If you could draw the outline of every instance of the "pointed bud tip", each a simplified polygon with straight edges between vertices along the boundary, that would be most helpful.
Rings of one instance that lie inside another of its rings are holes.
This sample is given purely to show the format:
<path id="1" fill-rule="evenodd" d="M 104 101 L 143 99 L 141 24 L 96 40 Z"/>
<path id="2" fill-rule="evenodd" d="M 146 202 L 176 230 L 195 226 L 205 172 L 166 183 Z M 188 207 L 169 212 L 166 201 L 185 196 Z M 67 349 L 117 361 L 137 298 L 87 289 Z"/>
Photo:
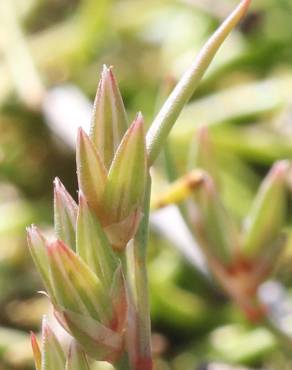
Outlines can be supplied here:
<path id="1" fill-rule="evenodd" d="M 31 344 L 33 348 L 36 347 L 38 347 L 38 343 L 36 335 L 33 331 L 30 331 L 30 334 Z"/>
<path id="2" fill-rule="evenodd" d="M 242 0 L 238 7 L 241 8 L 242 8 L 243 12 L 243 17 L 246 14 L 251 4 L 252 0 Z"/>
<path id="3" fill-rule="evenodd" d="M 87 201 L 85 196 L 83 192 L 81 191 L 83 190 L 79 190 L 78 193 L 78 202 L 80 207 L 81 205 L 81 207 L 85 205 L 86 203 L 87 205 Z"/>
<path id="4" fill-rule="evenodd" d="M 271 177 L 275 180 L 284 180 L 290 167 L 290 165 L 289 161 L 285 160 L 283 160 L 278 162 L 272 167 L 271 172 Z"/>
<path id="5" fill-rule="evenodd" d="M 60 179 L 57 177 L 55 177 L 53 183 L 55 187 L 61 186 L 62 185 Z"/>
<path id="6" fill-rule="evenodd" d="M 137 131 L 141 129 L 142 128 L 144 128 L 144 120 L 143 116 L 141 112 L 138 112 L 135 119 L 134 120 L 131 125 L 129 130 L 132 131 Z"/>
<path id="7" fill-rule="evenodd" d="M 115 87 L 116 83 L 115 77 L 113 71 L 113 66 L 108 66 L 105 64 L 103 64 L 101 75 L 100 84 L 104 84 L 108 81 L 113 85 L 114 85 Z"/>
<path id="8" fill-rule="evenodd" d="M 105 64 L 103 64 L 102 69 L 102 73 L 106 73 L 109 72 L 110 68 Z"/>
<path id="9" fill-rule="evenodd" d="M 46 315 L 44 315 L 42 321 L 42 333 L 43 337 L 48 338 L 52 333 L 52 331 L 48 323 L 48 319 Z"/>
<path id="10" fill-rule="evenodd" d="M 201 142 L 205 142 L 209 141 L 209 130 L 207 126 L 205 125 L 201 125 L 203 126 L 200 126 L 197 133 L 198 137 L 198 140 Z"/>
<path id="11" fill-rule="evenodd" d="M 102 67 L 102 74 L 105 73 L 105 74 L 109 74 L 111 73 L 113 69 L 113 65 L 109 65 L 109 67 L 107 64 L 103 64 Z"/>
<path id="12" fill-rule="evenodd" d="M 31 226 L 26 227 L 26 230 L 28 237 L 32 237 L 30 236 L 37 231 L 37 227 L 33 224 L 29 225 Z"/>
<path id="13" fill-rule="evenodd" d="M 88 136 L 84 130 L 80 127 L 78 130 L 77 137 L 76 149 L 77 153 L 76 152 L 77 158 L 77 163 L 78 161 L 80 156 L 82 151 L 83 151 L 86 146 L 86 144 L 89 140 Z"/>
<path id="14" fill-rule="evenodd" d="M 245 7 L 249 7 L 252 1 L 253 0 L 243 0 L 242 3 L 243 3 Z"/>
<path id="15" fill-rule="evenodd" d="M 28 245 L 30 248 L 36 246 L 40 240 L 44 242 L 45 240 L 44 236 L 42 234 L 36 225 L 32 224 L 32 225 L 26 228 L 27 233 L 27 237 Z"/>
<path id="16" fill-rule="evenodd" d="M 58 200 L 59 200 L 60 196 L 61 193 L 64 192 L 64 187 L 59 178 L 57 177 L 56 177 L 53 182 L 54 190 L 54 195 L 55 201 Z"/>
<path id="17" fill-rule="evenodd" d="M 41 361 L 42 361 L 41 357 L 41 352 L 39 344 L 36 336 L 34 332 L 31 331 L 30 334 L 31 348 L 32 346 L 33 356 L 35 361 L 36 367 L 36 369 L 41 369 Z"/>
<path id="18" fill-rule="evenodd" d="M 89 142 L 92 143 L 92 142 L 88 134 L 80 127 L 78 130 L 77 139 L 77 148 L 78 148 L 82 145 L 87 145 L 85 144 Z"/>
<path id="19" fill-rule="evenodd" d="M 55 257 L 61 254 L 64 256 L 65 254 L 69 257 L 71 258 L 73 251 L 61 240 L 57 239 L 48 244 L 47 250 L 49 257 L 55 256 Z"/>
<path id="20" fill-rule="evenodd" d="M 50 243 L 49 242 L 48 248 L 48 252 L 49 256 L 54 255 L 52 254 L 58 253 L 58 252 L 60 248 L 61 241 L 60 241 L 57 239 L 55 240 Z"/>
<path id="21" fill-rule="evenodd" d="M 87 136 L 85 132 L 82 127 L 79 127 L 77 133 L 77 142 L 78 142 L 86 136 Z"/>

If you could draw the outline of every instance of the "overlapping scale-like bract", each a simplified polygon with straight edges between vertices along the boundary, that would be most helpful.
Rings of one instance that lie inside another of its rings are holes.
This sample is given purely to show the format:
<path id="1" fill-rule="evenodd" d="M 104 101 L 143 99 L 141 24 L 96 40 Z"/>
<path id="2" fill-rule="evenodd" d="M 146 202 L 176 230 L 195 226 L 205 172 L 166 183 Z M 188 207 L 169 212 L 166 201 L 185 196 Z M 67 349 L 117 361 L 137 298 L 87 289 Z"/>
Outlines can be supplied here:
<path id="1" fill-rule="evenodd" d="M 56 239 L 49 242 L 34 225 L 28 229 L 28 243 L 33 258 L 43 280 L 49 297 L 54 307 L 56 317 L 61 324 L 78 342 L 89 355 L 98 360 L 116 361 L 123 352 L 125 344 L 125 330 L 128 310 L 127 285 L 119 254 L 124 251 L 129 241 L 134 237 L 142 217 L 142 208 L 147 172 L 147 164 L 143 116 L 140 113 L 128 129 L 127 120 L 122 101 L 112 70 L 104 67 L 95 102 L 93 124 L 90 137 L 80 128 L 77 145 L 77 170 L 79 186 L 79 200 L 78 205 L 58 178 L 54 183 L 54 202 Z M 65 368 L 72 369 L 72 360 Z"/>

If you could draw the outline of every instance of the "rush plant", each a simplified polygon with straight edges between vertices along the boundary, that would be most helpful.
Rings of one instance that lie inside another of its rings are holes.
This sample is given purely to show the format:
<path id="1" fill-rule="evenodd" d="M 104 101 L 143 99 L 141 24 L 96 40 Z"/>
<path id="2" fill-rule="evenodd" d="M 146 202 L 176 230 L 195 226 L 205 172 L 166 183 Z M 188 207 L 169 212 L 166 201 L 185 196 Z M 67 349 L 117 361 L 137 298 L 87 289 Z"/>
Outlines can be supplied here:
<path id="1" fill-rule="evenodd" d="M 170 185 L 167 189 L 152 202 L 152 208 L 156 209 L 164 207 L 170 204 L 180 204 L 187 225 L 197 241 L 205 257 L 211 271 L 225 292 L 238 304 L 249 320 L 259 323 L 267 314 L 266 309 L 257 296 L 259 286 L 269 277 L 282 253 L 287 237 L 285 230 L 285 219 L 287 199 L 288 175 L 291 169 L 291 163 L 287 160 L 282 160 L 275 163 L 266 176 L 260 186 L 249 211 L 245 218 L 239 222 L 232 215 L 223 202 L 220 174 L 212 160 L 214 153 L 207 129 L 203 127 L 198 131 L 196 146 L 196 152 L 191 155 L 193 169 Z"/>
<path id="2" fill-rule="evenodd" d="M 151 335 L 147 280 L 146 262 L 151 183 L 149 169 L 162 149 L 170 131 L 184 106 L 191 97 L 221 44 L 246 13 L 251 0 L 242 0 L 233 12 L 210 38 L 194 62 L 185 73 L 164 104 L 146 134 L 143 118 L 140 112 L 132 124 L 128 125 L 128 119 L 115 77 L 111 68 L 104 67 L 95 100 L 91 129 L 89 135 L 80 129 L 78 136 L 76 155 L 79 190 L 79 200 L 77 205 L 58 178 L 54 183 L 54 216 L 56 240 L 48 242 L 36 226 L 28 228 L 28 244 L 32 257 L 41 276 L 58 321 L 74 340 L 67 357 L 47 324 L 43 324 L 43 343 L 41 351 L 33 334 L 32 340 L 37 370 L 62 369 L 88 369 L 88 362 L 85 355 L 92 359 L 111 362 L 116 369 L 147 370 L 153 369 L 150 339 Z M 217 201 L 210 198 L 210 205 L 206 204 L 204 223 L 207 235 L 215 240 L 209 220 L 217 215 Z"/>

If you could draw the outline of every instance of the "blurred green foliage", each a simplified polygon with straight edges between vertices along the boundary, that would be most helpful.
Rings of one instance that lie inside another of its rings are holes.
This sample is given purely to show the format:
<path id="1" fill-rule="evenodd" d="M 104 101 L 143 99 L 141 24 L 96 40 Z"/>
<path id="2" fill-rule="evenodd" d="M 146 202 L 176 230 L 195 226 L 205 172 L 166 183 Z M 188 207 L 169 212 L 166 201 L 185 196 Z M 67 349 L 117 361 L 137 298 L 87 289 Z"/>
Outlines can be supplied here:
<path id="1" fill-rule="evenodd" d="M 52 226 L 52 179 L 58 175 L 72 194 L 76 196 L 76 177 L 73 148 L 55 133 L 48 121 L 43 106 L 43 98 L 52 88 L 70 83 L 82 91 L 88 99 L 93 100 L 102 63 L 113 64 L 131 119 L 140 109 L 150 124 L 166 82 L 176 81 L 209 35 L 235 4 L 235 0 L 42 0 L 2 0 L 0 7 L 0 37 L 0 304 L 0 370 L 32 369 L 32 361 L 26 330 L 38 328 L 41 316 L 47 309 L 46 298 L 35 293 L 42 288 L 27 252 L 24 227 L 31 223 L 41 224 L 50 233 Z M 170 137 L 169 146 L 177 173 L 182 175 L 188 159 L 189 145 L 196 145 L 194 137 L 197 127 L 202 124 L 210 126 L 211 138 L 215 148 L 214 161 L 222 174 L 224 202 L 239 220 L 246 214 L 260 181 L 275 160 L 292 156 L 292 2 L 288 0 L 255 0 L 250 13 L 222 49 L 194 97 L 182 114 Z M 206 282 L 201 276 L 164 237 L 152 231 L 149 254 L 149 273 L 154 337 L 153 344 L 158 369 L 210 369 L 202 365 L 213 361 L 262 369 L 287 370 L 292 366 L 272 334 L 267 329 L 251 326 L 212 282 Z M 279 263 L 275 276 L 291 290 L 292 243 L 288 243 L 284 257 Z M 162 168 L 158 165 L 156 190 L 167 180 Z M 34 100 L 37 92 L 37 104 L 30 104 Z M 287 229 L 291 227 L 287 219 Z"/>

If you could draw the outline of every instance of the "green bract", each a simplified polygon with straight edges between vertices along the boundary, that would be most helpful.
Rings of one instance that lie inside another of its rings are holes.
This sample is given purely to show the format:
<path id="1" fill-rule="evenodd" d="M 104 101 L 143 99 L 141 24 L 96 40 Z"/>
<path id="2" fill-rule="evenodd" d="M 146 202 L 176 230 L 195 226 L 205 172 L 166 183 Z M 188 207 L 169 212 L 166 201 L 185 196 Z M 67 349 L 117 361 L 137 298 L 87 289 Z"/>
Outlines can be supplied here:
<path id="1" fill-rule="evenodd" d="M 66 357 L 64 352 L 57 338 L 54 333 L 51 329 L 47 322 L 45 316 L 43 320 L 42 328 L 41 349 L 37 339 L 34 333 L 31 333 L 31 341 L 35 363 L 36 370 L 90 370 L 89 364 L 86 356 L 77 343 L 73 339 L 71 342 L 67 357 Z"/>

